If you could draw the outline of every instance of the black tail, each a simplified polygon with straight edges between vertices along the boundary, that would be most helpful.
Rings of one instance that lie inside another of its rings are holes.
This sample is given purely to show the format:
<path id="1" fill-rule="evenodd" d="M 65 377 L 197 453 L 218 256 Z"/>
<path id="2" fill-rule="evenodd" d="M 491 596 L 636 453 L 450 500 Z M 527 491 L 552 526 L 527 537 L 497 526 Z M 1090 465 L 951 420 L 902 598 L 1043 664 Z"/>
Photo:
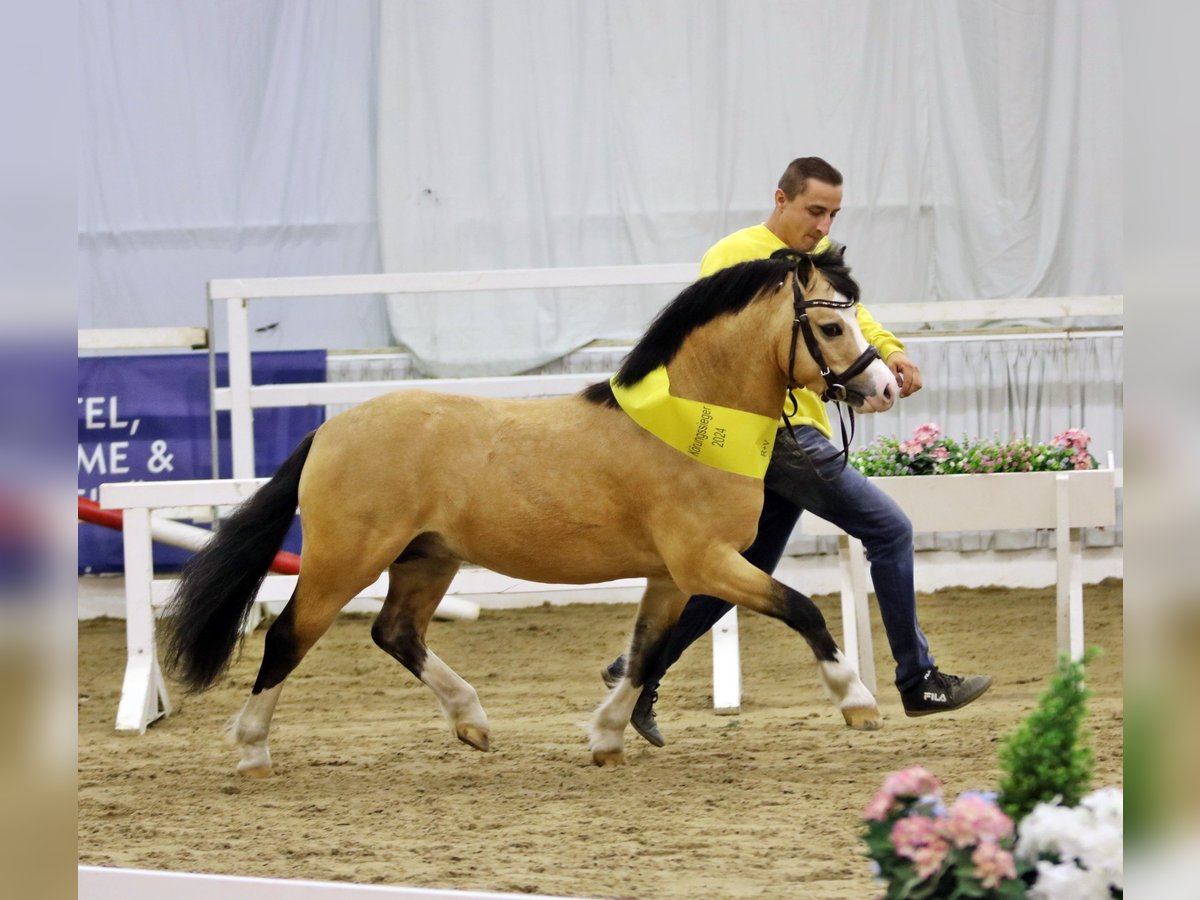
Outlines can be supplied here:
<path id="1" fill-rule="evenodd" d="M 164 660 L 167 672 L 195 692 L 209 687 L 229 664 L 255 596 L 292 523 L 297 508 L 299 479 L 316 432 L 308 434 L 272 478 L 224 522 L 215 535 L 183 568 L 178 588 L 166 610 L 171 622 Z"/>

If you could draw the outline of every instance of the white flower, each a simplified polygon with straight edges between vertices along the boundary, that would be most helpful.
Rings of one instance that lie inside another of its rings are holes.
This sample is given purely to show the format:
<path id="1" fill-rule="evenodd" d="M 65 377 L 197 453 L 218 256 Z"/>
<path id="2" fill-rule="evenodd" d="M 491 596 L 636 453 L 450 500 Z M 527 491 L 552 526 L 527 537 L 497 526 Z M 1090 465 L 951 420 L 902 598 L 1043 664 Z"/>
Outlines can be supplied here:
<path id="1" fill-rule="evenodd" d="M 1081 799 L 1080 805 L 1091 811 L 1097 823 L 1123 829 L 1123 789 L 1114 787 L 1108 787 L 1093 792 Z"/>
<path id="2" fill-rule="evenodd" d="M 1108 898 L 1110 886 L 1123 889 L 1123 791 L 1118 788 L 1107 788 L 1090 793 L 1074 808 L 1059 806 L 1058 801 L 1038 804 L 1019 824 L 1016 853 L 1019 858 L 1037 864 L 1038 880 L 1028 896 L 1050 900 L 1074 900 L 1078 898 Z M 1058 864 L 1041 857 L 1057 857 Z"/>
<path id="3" fill-rule="evenodd" d="M 1058 865 L 1042 860 L 1037 866 L 1037 880 L 1028 893 L 1029 900 L 1106 900 L 1111 896 L 1107 885 L 1099 873 L 1081 869 L 1072 864 L 1062 864 Z"/>
<path id="4" fill-rule="evenodd" d="M 1083 825 L 1076 808 L 1063 807 L 1055 803 L 1039 803 L 1021 822 L 1018 830 L 1019 836 L 1016 847 L 1017 856 L 1032 863 L 1043 855 L 1054 855 L 1064 859 L 1073 859 L 1081 854 L 1081 829 Z"/>

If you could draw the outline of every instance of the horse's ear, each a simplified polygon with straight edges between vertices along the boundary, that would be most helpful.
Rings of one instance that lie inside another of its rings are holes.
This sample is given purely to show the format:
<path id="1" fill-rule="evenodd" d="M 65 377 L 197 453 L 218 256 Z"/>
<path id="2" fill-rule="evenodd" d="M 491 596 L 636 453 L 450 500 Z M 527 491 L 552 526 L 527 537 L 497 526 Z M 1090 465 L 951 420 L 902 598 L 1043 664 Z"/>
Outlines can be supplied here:
<path id="1" fill-rule="evenodd" d="M 796 261 L 795 268 L 796 276 L 801 285 L 807 285 L 811 279 L 814 268 L 813 259 L 807 254 L 801 254 Z"/>
<path id="2" fill-rule="evenodd" d="M 775 260 L 783 259 L 791 264 L 800 284 L 807 284 L 813 269 L 812 259 L 808 254 L 794 249 L 785 247 L 777 250 L 771 254 L 770 259 Z"/>

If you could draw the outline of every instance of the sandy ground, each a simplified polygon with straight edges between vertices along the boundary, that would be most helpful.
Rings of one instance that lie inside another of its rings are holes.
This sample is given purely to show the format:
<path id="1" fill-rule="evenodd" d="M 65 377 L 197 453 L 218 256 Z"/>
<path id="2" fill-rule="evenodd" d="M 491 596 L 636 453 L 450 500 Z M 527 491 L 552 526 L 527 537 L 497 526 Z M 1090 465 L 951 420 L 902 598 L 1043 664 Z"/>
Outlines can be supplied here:
<path id="1" fill-rule="evenodd" d="M 711 653 L 704 639 L 668 675 L 657 709 L 669 745 L 656 750 L 627 731 L 628 765 L 607 771 L 592 767 L 582 726 L 603 694 L 598 668 L 621 648 L 635 611 L 629 605 L 579 605 L 487 612 L 476 622 L 434 622 L 429 645 L 477 687 L 491 721 L 493 752 L 481 754 L 456 741 L 441 720 L 431 693 L 370 642 L 368 617 L 342 617 L 287 682 L 271 734 L 277 777 L 257 783 L 235 775 L 236 751 L 222 740 L 223 724 L 242 705 L 261 658 L 262 629 L 248 638 L 242 657 L 213 690 L 190 698 L 173 693 L 179 709 L 138 738 L 112 730 L 124 665 L 123 621 L 83 621 L 79 636 L 79 855 L 80 863 L 264 876 L 606 897 L 866 898 L 875 894 L 860 838 L 860 812 L 888 771 L 920 763 L 940 775 L 949 799 L 961 790 L 996 787 L 998 743 L 1031 711 L 1054 669 L 1054 590 L 950 589 L 921 597 L 921 617 L 940 665 L 949 672 L 991 672 L 997 683 L 981 701 L 957 713 L 908 720 L 890 683 L 880 687 L 885 729 L 872 733 L 851 732 L 823 696 L 804 642 L 779 623 L 748 614 L 741 617 L 744 701 L 740 715 L 725 718 L 711 713 Z M 1096 786 L 1122 784 L 1122 585 L 1108 581 L 1085 589 L 1087 643 L 1105 651 L 1090 669 L 1089 737 L 1096 752 Z M 832 631 L 842 634 L 836 598 L 819 597 Z M 877 645 L 877 667 L 886 683 L 893 666 L 885 648 Z"/>

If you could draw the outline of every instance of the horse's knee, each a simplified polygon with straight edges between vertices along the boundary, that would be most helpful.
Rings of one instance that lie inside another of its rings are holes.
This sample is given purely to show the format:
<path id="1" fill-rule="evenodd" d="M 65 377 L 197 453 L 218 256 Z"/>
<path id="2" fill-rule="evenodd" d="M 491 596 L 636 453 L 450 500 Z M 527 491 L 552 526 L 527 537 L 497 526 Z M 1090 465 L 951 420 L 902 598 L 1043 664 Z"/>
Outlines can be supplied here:
<path id="1" fill-rule="evenodd" d="M 427 650 L 421 635 L 410 624 L 388 621 L 381 616 L 372 625 L 371 636 L 376 645 L 403 665 L 418 678 L 421 678 L 427 656 Z"/>

